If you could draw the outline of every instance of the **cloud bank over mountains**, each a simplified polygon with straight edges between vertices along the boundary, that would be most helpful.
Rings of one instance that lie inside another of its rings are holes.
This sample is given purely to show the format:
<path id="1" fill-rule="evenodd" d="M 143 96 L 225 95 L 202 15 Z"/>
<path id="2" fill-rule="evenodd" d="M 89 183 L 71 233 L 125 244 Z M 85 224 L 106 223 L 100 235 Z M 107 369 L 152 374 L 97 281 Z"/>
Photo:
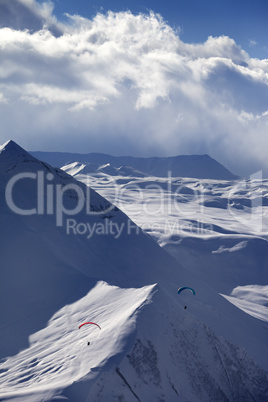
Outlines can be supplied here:
<path id="1" fill-rule="evenodd" d="M 59 22 L 53 14 L 53 2 L 39 4 L 34 0 L 0 0 L 0 101 L 1 143 L 11 138 L 32 150 L 46 150 L 84 152 L 103 152 L 117 155 L 128 154 L 145 156 L 207 153 L 236 174 L 251 174 L 260 169 L 268 176 L 268 163 L 266 153 L 268 145 L 268 60 L 253 59 L 228 36 L 210 37 L 203 43 L 191 44 L 182 42 L 178 33 L 168 25 L 160 16 L 153 13 L 134 15 L 129 12 L 98 14 L 92 20 L 76 15 L 67 15 L 65 22 Z"/>

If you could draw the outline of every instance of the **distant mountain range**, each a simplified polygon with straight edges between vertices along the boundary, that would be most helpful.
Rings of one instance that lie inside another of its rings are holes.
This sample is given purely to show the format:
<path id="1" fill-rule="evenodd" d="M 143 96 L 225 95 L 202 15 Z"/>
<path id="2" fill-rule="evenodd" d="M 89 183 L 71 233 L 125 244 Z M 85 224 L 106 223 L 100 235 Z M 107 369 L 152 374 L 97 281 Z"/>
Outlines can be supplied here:
<path id="1" fill-rule="evenodd" d="M 109 167 L 108 175 L 120 174 L 117 169 L 121 168 L 121 174 L 125 175 L 125 170 L 129 175 L 142 174 L 160 177 L 166 177 L 170 175 L 173 177 L 186 177 L 225 180 L 234 180 L 239 178 L 226 168 L 208 155 L 184 155 L 169 157 L 146 157 L 120 156 L 114 156 L 106 154 L 98 153 L 81 154 L 75 153 L 49 152 L 38 152 L 31 152 L 32 155 L 41 160 L 46 162 L 55 167 L 61 167 L 67 164 L 78 162 L 85 164 L 89 164 L 92 172 L 92 165 L 96 165 L 96 170 L 108 165 Z M 130 171 L 135 170 L 136 172 Z"/>

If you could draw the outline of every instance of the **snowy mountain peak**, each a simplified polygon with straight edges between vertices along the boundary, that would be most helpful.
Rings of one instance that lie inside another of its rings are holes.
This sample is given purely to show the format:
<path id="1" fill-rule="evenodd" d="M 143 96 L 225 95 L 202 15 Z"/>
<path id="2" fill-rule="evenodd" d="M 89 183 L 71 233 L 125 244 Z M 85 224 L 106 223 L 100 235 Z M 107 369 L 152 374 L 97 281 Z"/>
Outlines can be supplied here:
<path id="1" fill-rule="evenodd" d="M 0 180 L 1 182 L 0 191 L 8 197 L 10 202 L 9 205 L 12 210 L 16 209 L 22 212 L 22 209 L 16 208 L 19 202 L 18 200 L 23 199 L 24 206 L 27 206 L 25 214 L 33 212 L 39 214 L 44 214 L 53 215 L 53 210 L 57 225 L 61 224 L 58 219 L 58 214 L 59 210 L 64 211 L 69 203 L 71 209 L 77 206 L 78 210 L 87 209 L 87 213 L 95 213 L 105 215 L 105 212 L 117 210 L 113 205 L 93 190 L 83 184 L 78 182 L 69 174 L 58 168 L 54 168 L 48 164 L 34 157 L 13 141 L 11 140 L 0 147 Z M 31 205 L 35 197 L 38 197 L 38 209 L 29 209 L 28 206 Z M 61 217 L 64 214 L 60 213 Z"/>
<path id="2" fill-rule="evenodd" d="M 12 140 L 8 140 L 7 142 L 2 145 L 0 145 L 0 154 L 11 154 L 14 156 L 28 155 L 30 156 L 28 152 L 26 151 L 15 142 Z"/>
<path id="3" fill-rule="evenodd" d="M 10 140 L 1 146 L 0 147 L 0 168 L 2 172 L 5 172 L 14 171 L 15 168 L 22 163 L 36 163 L 40 164 L 40 161 L 39 161 L 16 143 L 12 140 Z"/>

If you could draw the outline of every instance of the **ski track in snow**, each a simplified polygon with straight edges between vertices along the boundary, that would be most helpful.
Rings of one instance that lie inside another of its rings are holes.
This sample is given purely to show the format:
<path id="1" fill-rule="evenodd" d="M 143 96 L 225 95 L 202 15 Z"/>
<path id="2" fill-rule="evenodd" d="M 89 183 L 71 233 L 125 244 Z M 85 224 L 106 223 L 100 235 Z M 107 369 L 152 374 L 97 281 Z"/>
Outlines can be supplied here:
<path id="1" fill-rule="evenodd" d="M 149 301 L 155 285 L 147 286 L 137 289 L 123 289 L 109 285 L 104 282 L 99 282 L 86 296 L 74 303 L 66 306 L 57 312 L 48 323 L 47 327 L 30 336 L 29 347 L 18 354 L 8 358 L 0 366 L 0 398 L 18 397 L 20 401 L 24 394 L 27 401 L 40 401 L 48 393 L 52 394 L 59 390 L 86 376 L 94 378 L 100 369 L 111 357 L 123 352 L 123 346 L 129 336 L 135 329 L 136 313 L 143 305 Z M 79 329 L 80 324 L 89 320 L 97 323 L 101 326 L 101 330 L 93 325 L 86 325 Z"/>

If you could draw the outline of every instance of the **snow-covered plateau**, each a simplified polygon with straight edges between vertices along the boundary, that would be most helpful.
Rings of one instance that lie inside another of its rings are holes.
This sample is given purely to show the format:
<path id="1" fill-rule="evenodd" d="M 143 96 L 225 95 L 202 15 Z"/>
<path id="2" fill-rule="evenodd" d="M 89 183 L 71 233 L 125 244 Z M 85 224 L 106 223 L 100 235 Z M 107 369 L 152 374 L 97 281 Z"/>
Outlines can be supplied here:
<path id="1" fill-rule="evenodd" d="M 188 167 L 181 176 L 172 174 L 177 161 L 181 170 L 184 158 L 145 161 L 140 159 L 131 165 L 131 158 L 125 158 L 126 165 L 117 165 L 117 158 L 86 160 L 70 160 L 62 153 L 58 163 L 48 164 L 49 155 L 42 154 L 42 162 L 10 140 L 0 148 L 0 401 L 31 402 L 65 400 L 80 402 L 140 401 L 144 402 L 203 401 L 268 401 L 268 181 L 258 172 L 247 179 L 238 178 L 209 158 L 187 158 Z M 187 289 L 178 294 L 177 289 L 184 286 L 194 288 L 195 295 Z M 87 324 L 78 329 L 81 324 L 89 321 L 100 325 Z M 185 172 L 192 172 L 188 178 Z"/>

